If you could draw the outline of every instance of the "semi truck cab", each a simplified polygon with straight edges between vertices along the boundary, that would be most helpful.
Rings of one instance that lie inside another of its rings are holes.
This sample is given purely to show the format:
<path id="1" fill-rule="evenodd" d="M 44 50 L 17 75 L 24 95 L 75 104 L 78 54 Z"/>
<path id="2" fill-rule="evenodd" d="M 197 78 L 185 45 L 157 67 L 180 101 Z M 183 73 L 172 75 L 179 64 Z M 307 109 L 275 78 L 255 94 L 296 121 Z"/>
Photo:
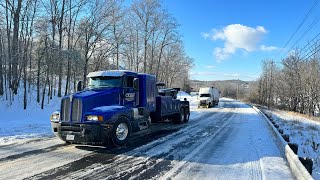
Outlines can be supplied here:
<path id="1" fill-rule="evenodd" d="M 80 91 L 62 98 L 60 110 L 54 112 L 51 116 L 51 123 L 54 134 L 64 141 L 69 143 L 96 144 L 106 144 L 112 142 L 113 144 L 121 146 L 127 143 L 132 132 L 139 131 L 148 128 L 151 121 L 157 121 L 162 120 L 165 116 L 163 112 L 164 108 L 161 105 L 165 103 L 176 104 L 176 108 L 170 107 L 166 109 L 166 118 L 180 119 L 185 119 L 187 114 L 189 119 L 189 104 L 166 96 L 159 96 L 155 76 L 146 74 L 142 74 L 130 71 L 113 70 L 111 71 L 102 71 L 92 72 L 88 74 L 88 86 L 84 89 L 77 89 Z M 184 112 L 186 108 L 188 108 L 188 112 Z M 182 107 L 183 113 L 180 112 Z"/>

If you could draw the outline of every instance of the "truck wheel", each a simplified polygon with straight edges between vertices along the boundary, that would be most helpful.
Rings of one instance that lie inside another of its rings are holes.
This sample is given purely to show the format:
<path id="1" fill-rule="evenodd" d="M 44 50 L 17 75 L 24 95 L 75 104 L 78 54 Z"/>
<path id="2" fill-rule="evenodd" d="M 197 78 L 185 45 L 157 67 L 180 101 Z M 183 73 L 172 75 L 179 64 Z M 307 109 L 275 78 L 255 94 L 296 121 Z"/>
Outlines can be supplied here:
<path id="1" fill-rule="evenodd" d="M 172 118 L 173 123 L 178 124 L 182 123 L 184 118 L 184 113 L 183 109 L 180 109 L 180 113 L 174 114 L 173 117 L 174 115 L 173 120 Z"/>
<path id="2" fill-rule="evenodd" d="M 184 113 L 184 117 L 183 122 L 185 123 L 189 121 L 190 116 L 190 112 L 189 108 L 185 108 Z"/>
<path id="3" fill-rule="evenodd" d="M 125 117 L 120 117 L 115 123 L 111 132 L 111 137 L 113 144 L 117 146 L 121 146 L 125 145 L 128 141 L 129 137 L 131 133 L 131 126 L 128 119 Z"/>

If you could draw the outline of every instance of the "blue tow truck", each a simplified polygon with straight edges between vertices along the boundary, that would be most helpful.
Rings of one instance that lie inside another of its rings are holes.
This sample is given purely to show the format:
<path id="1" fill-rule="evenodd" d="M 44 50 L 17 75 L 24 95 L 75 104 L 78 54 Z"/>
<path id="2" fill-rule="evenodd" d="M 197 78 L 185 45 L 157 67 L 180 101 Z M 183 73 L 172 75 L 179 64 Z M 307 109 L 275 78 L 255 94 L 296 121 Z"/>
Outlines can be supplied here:
<path id="1" fill-rule="evenodd" d="M 125 145 L 129 140 L 130 135 L 135 132 L 145 129 L 152 123 L 161 122 L 170 120 L 174 123 L 184 123 L 188 122 L 190 114 L 189 103 L 185 98 L 183 101 L 176 99 L 179 88 L 158 89 L 159 86 L 163 86 L 163 83 L 156 83 L 156 79 L 154 75 L 136 73 L 136 72 L 120 70 L 112 70 L 108 71 L 102 71 L 92 72 L 88 74 L 88 86 L 83 90 L 80 80 L 77 85 L 77 92 L 66 96 L 62 98 L 60 110 L 54 112 L 50 117 L 52 129 L 55 135 L 67 143 L 96 144 L 104 144 L 113 143 L 114 145 L 121 146 Z"/>

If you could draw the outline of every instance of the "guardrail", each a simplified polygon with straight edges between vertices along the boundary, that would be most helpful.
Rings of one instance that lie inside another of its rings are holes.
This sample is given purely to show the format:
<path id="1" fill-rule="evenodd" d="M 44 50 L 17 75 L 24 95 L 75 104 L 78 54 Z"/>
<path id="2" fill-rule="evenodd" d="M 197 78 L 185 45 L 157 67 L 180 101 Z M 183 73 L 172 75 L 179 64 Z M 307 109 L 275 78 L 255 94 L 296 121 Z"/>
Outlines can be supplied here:
<path id="1" fill-rule="evenodd" d="M 294 176 L 299 180 L 310 180 L 314 178 L 309 174 L 309 173 L 305 167 L 301 162 L 299 159 L 299 158 L 290 147 L 287 141 L 284 140 L 283 136 L 269 120 L 269 118 L 257 108 L 254 106 L 252 106 L 254 110 L 264 117 L 267 122 L 273 131 L 273 132 L 277 138 L 277 143 L 280 149 L 285 156 L 289 164 L 289 166 Z M 289 142 L 289 137 L 288 140 Z"/>

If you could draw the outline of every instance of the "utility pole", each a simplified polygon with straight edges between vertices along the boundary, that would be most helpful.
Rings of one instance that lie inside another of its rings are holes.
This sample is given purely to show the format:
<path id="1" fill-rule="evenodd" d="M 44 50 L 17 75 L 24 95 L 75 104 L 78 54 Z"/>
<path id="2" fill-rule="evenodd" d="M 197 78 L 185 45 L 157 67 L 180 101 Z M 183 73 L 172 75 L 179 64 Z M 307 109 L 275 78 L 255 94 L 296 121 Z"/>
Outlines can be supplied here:
<path id="1" fill-rule="evenodd" d="M 271 96 L 272 90 L 273 86 L 272 88 L 273 84 L 273 66 L 274 62 L 272 59 L 270 63 L 271 64 L 270 67 L 270 81 L 269 85 L 270 83 L 269 87 L 268 102 L 268 110 L 270 107 L 271 99 L 272 97 Z"/>

